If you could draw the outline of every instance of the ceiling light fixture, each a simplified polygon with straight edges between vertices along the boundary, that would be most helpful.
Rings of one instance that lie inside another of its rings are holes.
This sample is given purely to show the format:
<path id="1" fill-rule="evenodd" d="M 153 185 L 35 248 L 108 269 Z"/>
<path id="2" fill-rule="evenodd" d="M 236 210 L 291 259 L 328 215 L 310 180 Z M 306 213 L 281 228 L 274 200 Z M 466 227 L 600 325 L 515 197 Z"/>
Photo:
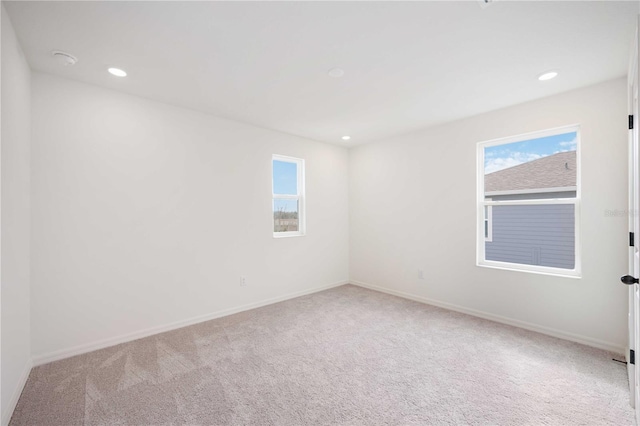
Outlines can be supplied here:
<path id="1" fill-rule="evenodd" d="M 481 8 L 484 9 L 486 8 L 496 1 L 498 0 L 478 0 L 479 3 Z"/>
<path id="2" fill-rule="evenodd" d="M 344 136 L 342 136 L 342 140 L 350 140 L 351 138 L 350 136 L 346 135 Z"/>
<path id="3" fill-rule="evenodd" d="M 55 50 L 51 52 L 51 53 L 54 58 L 59 61 L 62 65 L 66 66 L 70 66 L 74 65 L 77 61 L 76 57 L 68 53 L 62 51 L 56 50 Z"/>
<path id="4" fill-rule="evenodd" d="M 115 76 L 119 77 L 123 77 L 127 76 L 127 73 L 123 70 L 116 68 L 110 68 L 109 67 L 108 72 Z"/>
<path id="5" fill-rule="evenodd" d="M 551 80 L 551 79 L 555 78 L 558 74 L 558 72 L 556 71 L 549 71 L 542 74 L 538 77 L 538 80 L 543 81 Z"/>
<path id="6" fill-rule="evenodd" d="M 340 68 L 333 68 L 328 71 L 328 75 L 334 78 L 339 78 L 343 76 L 344 74 L 344 70 Z"/>

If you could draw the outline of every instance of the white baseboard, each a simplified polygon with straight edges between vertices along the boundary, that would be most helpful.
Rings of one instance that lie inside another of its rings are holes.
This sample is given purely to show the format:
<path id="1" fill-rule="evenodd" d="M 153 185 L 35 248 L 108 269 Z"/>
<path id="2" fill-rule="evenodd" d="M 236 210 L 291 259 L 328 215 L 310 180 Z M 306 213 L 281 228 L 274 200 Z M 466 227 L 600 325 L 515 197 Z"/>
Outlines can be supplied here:
<path id="1" fill-rule="evenodd" d="M 535 324 L 469 308 L 416 295 L 385 288 L 359 281 L 351 280 L 350 283 L 354 285 L 412 300 L 431 305 L 485 319 L 525 329 L 547 335 L 601 349 L 621 355 L 625 354 L 625 348 L 617 344 L 585 336 L 567 332 Z"/>
<path id="2" fill-rule="evenodd" d="M 102 340 L 40 355 L 33 356 L 33 364 L 37 366 L 60 360 L 85 353 L 150 336 L 195 324 L 230 315 L 310 294 L 347 284 L 350 282 L 346 280 L 331 284 L 291 293 L 236 307 L 223 310 L 176 322 Z"/>
<path id="3" fill-rule="evenodd" d="M 1 422 L 2 426 L 8 426 L 19 399 L 25 386 L 32 368 L 33 368 L 33 363 L 30 358 L 25 365 L 16 388 L 13 393 L 7 407 L 3 407 L 2 418 Z"/>

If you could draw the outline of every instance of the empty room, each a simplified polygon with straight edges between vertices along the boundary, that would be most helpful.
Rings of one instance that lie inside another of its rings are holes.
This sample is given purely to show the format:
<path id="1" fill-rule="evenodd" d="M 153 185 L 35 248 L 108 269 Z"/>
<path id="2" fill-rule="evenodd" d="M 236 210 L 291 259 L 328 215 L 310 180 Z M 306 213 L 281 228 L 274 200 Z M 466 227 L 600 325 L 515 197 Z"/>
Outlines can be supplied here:
<path id="1" fill-rule="evenodd" d="M 430 2 L 22 1 L 1 1 L 0 292 L 0 426 L 160 425 L 636 425 L 640 416 L 640 369 L 635 368 L 640 332 L 640 155 L 638 125 L 639 1 L 467 1 Z"/>

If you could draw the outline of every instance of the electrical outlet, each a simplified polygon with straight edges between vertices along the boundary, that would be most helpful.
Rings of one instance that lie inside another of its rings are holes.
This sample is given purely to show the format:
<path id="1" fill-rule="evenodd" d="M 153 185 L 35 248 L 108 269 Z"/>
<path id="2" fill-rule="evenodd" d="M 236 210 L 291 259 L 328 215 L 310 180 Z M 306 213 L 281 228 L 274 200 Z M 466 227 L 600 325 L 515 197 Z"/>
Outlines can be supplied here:
<path id="1" fill-rule="evenodd" d="M 418 279 L 424 279 L 424 271 L 423 269 L 419 269 L 418 272 Z"/>
<path id="2" fill-rule="evenodd" d="M 245 276 L 241 276 L 240 279 L 240 286 L 245 286 L 247 285 L 247 281 Z"/>

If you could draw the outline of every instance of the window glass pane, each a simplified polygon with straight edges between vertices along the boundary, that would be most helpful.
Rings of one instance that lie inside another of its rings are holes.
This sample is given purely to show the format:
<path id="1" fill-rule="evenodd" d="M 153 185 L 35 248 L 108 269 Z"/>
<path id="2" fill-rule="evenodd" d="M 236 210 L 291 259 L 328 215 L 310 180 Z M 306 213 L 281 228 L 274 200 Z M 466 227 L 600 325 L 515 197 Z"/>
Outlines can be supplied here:
<path id="1" fill-rule="evenodd" d="M 485 256 L 486 260 L 569 269 L 575 269 L 575 204 L 549 204 L 542 205 L 492 206 L 492 242 L 485 242 Z"/>
<path id="2" fill-rule="evenodd" d="M 285 161 L 273 160 L 273 194 L 290 195 L 298 195 L 297 180 L 297 164 L 295 163 Z"/>
<path id="3" fill-rule="evenodd" d="M 491 196 L 493 200 L 557 198 L 576 198 L 577 173 L 576 150 L 577 132 L 566 133 L 484 148 L 485 188 L 485 196 Z"/>
<path id="4" fill-rule="evenodd" d="M 299 211 L 298 200 L 280 199 L 274 199 L 273 206 L 274 228 L 274 232 L 295 232 L 299 231 Z"/>

